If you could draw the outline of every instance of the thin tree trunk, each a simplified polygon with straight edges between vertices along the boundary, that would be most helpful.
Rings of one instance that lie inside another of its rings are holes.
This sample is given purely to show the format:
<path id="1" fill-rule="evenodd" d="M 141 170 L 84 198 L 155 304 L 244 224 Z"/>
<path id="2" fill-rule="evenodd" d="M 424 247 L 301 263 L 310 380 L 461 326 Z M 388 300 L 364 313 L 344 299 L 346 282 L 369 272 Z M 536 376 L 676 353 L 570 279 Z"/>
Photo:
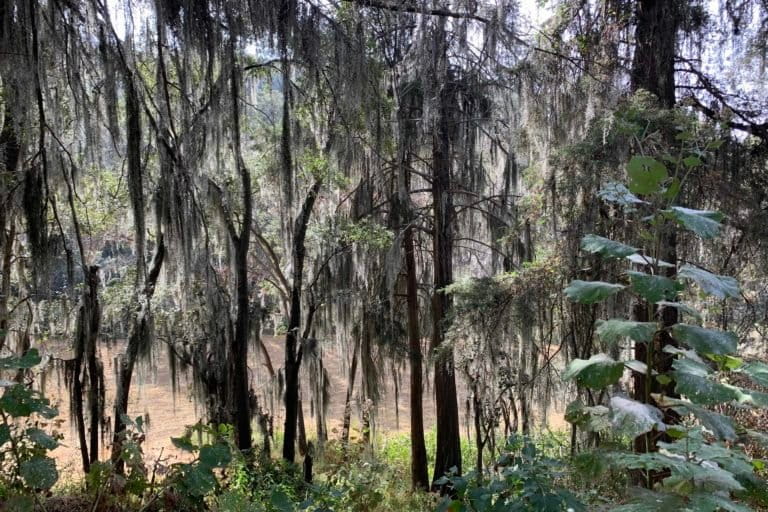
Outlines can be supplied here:
<path id="1" fill-rule="evenodd" d="M 357 364 L 360 342 L 359 337 L 356 337 L 352 358 L 348 374 L 348 385 L 346 394 L 341 441 L 345 445 L 349 442 L 351 422 L 351 405 L 357 368 Z"/>
<path id="2" fill-rule="evenodd" d="M 669 109 L 675 105 L 675 90 L 674 67 L 678 28 L 680 21 L 680 8 L 677 1 L 654 0 L 638 0 L 636 4 L 637 24 L 635 34 L 635 50 L 631 73 L 631 85 L 633 90 L 644 89 L 657 96 L 662 107 Z M 666 307 L 662 319 L 662 333 L 650 343 L 635 343 L 635 359 L 649 363 L 649 371 L 663 373 L 671 369 L 672 357 L 661 350 L 666 344 L 676 345 L 667 328 L 677 323 L 677 309 Z M 648 379 L 646 375 L 634 372 L 634 398 L 642 402 L 652 402 L 651 393 L 659 393 L 674 397 L 672 386 L 661 386 L 656 379 Z M 677 238 L 674 226 L 670 226 L 662 232 L 662 245 L 660 258 L 673 264 L 677 263 Z M 656 451 L 658 441 L 664 438 L 652 432 L 635 438 L 635 451 L 642 453 Z M 633 305 L 633 318 L 637 321 L 652 321 L 654 308 L 641 301 Z M 650 487 L 663 476 L 663 472 L 638 472 L 636 481 Z M 679 422 L 679 417 L 669 408 L 664 420 L 668 424 Z M 666 277 L 675 278 L 676 267 L 666 269 Z"/>
<path id="3" fill-rule="evenodd" d="M 286 336 L 285 369 L 285 418 L 284 431 L 283 458 L 288 461 L 293 462 L 295 458 L 296 431 L 300 413 L 299 390 L 299 372 L 303 350 L 302 341 L 299 337 L 299 331 L 301 319 L 301 300 L 304 262 L 306 253 L 305 242 L 306 231 L 315 201 L 322 183 L 322 180 L 316 180 L 306 197 L 295 223 L 293 250 L 293 279 L 288 329 Z"/>
<path id="4" fill-rule="evenodd" d="M 124 463 L 121 457 L 122 448 L 125 435 L 124 431 L 126 426 L 123 420 L 128 411 L 128 403 L 134 368 L 142 347 L 149 343 L 150 305 L 155 289 L 156 284 L 165 256 L 165 247 L 162 232 L 158 238 L 157 246 L 150 271 L 147 276 L 143 292 L 143 299 L 139 299 L 140 305 L 136 314 L 133 318 L 128 343 L 124 357 L 120 359 L 114 408 L 113 440 L 111 458 L 116 474 L 124 474 Z"/>
<path id="5" fill-rule="evenodd" d="M 405 231 L 403 239 L 406 273 L 406 286 L 410 373 L 411 471 L 411 481 L 413 489 L 427 489 L 429 485 L 427 465 L 427 456 L 424 437 L 423 406 L 423 377 L 421 339 L 418 308 L 418 295 L 416 269 L 416 265 L 414 253 L 413 228 L 409 225 Z"/>

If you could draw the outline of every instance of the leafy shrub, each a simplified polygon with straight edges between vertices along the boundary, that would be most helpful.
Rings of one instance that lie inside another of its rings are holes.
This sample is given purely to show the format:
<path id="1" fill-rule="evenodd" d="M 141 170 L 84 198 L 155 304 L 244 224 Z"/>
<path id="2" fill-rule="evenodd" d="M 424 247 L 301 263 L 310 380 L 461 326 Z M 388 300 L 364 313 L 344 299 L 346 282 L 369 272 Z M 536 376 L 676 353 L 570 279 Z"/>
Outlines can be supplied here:
<path id="1" fill-rule="evenodd" d="M 440 482 L 450 484 L 455 496 L 444 498 L 440 503 L 437 510 L 441 512 L 467 511 L 480 512 L 512 511 L 549 512 L 571 511 L 575 512 L 586 510 L 573 493 L 556 485 L 558 480 L 562 481 L 566 474 L 567 468 L 565 461 L 544 456 L 536 447 L 530 438 L 514 436 L 509 439 L 502 455 L 498 459 L 489 474 L 479 475 L 473 471 L 463 476 L 446 476 Z"/>

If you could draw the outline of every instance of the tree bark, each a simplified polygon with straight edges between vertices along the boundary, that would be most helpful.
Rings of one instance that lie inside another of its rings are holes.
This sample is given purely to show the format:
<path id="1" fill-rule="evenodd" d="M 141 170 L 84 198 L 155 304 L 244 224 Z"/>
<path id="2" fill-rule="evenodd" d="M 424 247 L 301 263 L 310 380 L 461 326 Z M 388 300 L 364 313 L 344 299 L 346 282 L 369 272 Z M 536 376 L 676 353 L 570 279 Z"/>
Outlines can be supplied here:
<path id="1" fill-rule="evenodd" d="M 406 270 L 407 324 L 409 345 L 410 381 L 411 481 L 413 489 L 427 489 L 429 485 L 427 465 L 427 456 L 424 437 L 423 406 L 423 377 L 421 339 L 418 306 L 418 296 L 416 266 L 414 251 L 413 230 L 412 226 L 408 226 L 404 232 L 403 243 Z"/>
<path id="2" fill-rule="evenodd" d="M 436 36 L 438 59 L 437 69 L 444 70 L 440 74 L 441 83 L 435 84 L 439 91 L 438 117 L 433 136 L 433 168 L 432 197 L 434 216 L 434 228 L 433 241 L 434 287 L 432 303 L 433 330 L 430 348 L 436 355 L 434 382 L 435 392 L 437 435 L 435 464 L 432 488 L 447 493 L 446 486 L 437 485 L 437 480 L 452 470 L 461 473 L 460 431 L 453 354 L 451 349 L 442 348 L 452 301 L 442 290 L 453 282 L 452 269 L 454 213 L 451 188 L 450 121 L 450 95 L 447 89 L 449 78 L 446 70 L 446 35 L 442 28 Z"/>
<path id="3" fill-rule="evenodd" d="M 288 461 L 293 462 L 295 458 L 295 449 L 297 424 L 299 415 L 299 372 L 303 350 L 299 333 L 301 318 L 301 298 L 302 292 L 303 270 L 306 253 L 305 242 L 306 232 L 314 204 L 320 189 L 322 182 L 319 178 L 312 186 L 305 199 L 298 217 L 295 222 L 294 237 L 292 253 L 293 265 L 293 281 L 292 285 L 288 329 L 286 335 L 285 368 L 285 418 L 284 431 L 283 458 Z"/>
<path id="4" fill-rule="evenodd" d="M 114 408 L 114 415 L 113 440 L 111 458 L 116 474 L 124 474 L 124 463 L 121 457 L 126 425 L 123 419 L 128 411 L 128 403 L 134 367 L 142 347 L 149 343 L 150 333 L 149 329 L 151 319 L 150 302 L 154 294 L 156 284 L 165 256 L 165 247 L 162 232 L 158 238 L 157 246 L 150 271 L 146 278 L 144 289 L 142 293 L 143 297 L 138 297 L 139 304 L 135 315 L 132 320 L 132 324 L 125 355 L 120 361 L 118 372 L 117 385 Z"/>
<path id="5" fill-rule="evenodd" d="M 240 451 L 247 451 L 251 449 L 252 436 L 251 427 L 250 392 L 248 373 L 248 344 L 250 333 L 249 283 L 247 263 L 253 213 L 251 177 L 242 156 L 240 127 L 239 88 L 240 79 L 235 54 L 235 41 L 231 40 L 230 45 L 232 116 L 233 140 L 235 157 L 241 182 L 243 210 L 241 216 L 239 233 L 235 233 L 234 225 L 231 229 L 235 250 L 236 300 L 237 308 L 234 339 L 230 354 L 231 382 L 234 411 L 233 421 L 237 446 Z"/>
<path id="6" fill-rule="evenodd" d="M 348 375 L 348 385 L 346 394 L 341 441 L 345 445 L 349 442 L 351 423 L 351 402 L 353 394 L 355 378 L 356 378 L 357 362 L 360 343 L 359 337 L 356 337 L 353 353 Z"/>
<path id="7" fill-rule="evenodd" d="M 680 0 L 637 0 L 636 11 L 635 50 L 631 73 L 631 86 L 633 90 L 644 89 L 658 97 L 661 108 L 670 109 L 675 105 L 675 83 L 674 68 L 678 29 L 681 16 Z M 650 343 L 635 343 L 635 358 L 646 363 L 654 372 L 665 373 L 671 369 L 672 357 L 662 351 L 665 345 L 676 345 L 675 341 L 669 334 L 668 328 L 678 321 L 677 308 L 665 308 L 661 319 L 662 329 Z M 646 403 L 652 403 L 651 393 L 659 393 L 674 397 L 673 385 L 662 386 L 657 380 L 635 371 L 634 376 L 634 399 Z M 677 243 L 676 228 L 670 224 L 661 233 L 662 240 L 659 258 L 677 264 Z M 657 442 L 665 439 L 662 434 L 651 432 L 636 438 L 634 442 L 635 451 L 641 453 L 657 451 Z M 633 318 L 637 321 L 653 321 L 655 308 L 642 301 L 633 305 Z M 639 483 L 650 487 L 664 476 L 666 472 L 638 472 L 636 479 Z M 665 412 L 664 422 L 670 424 L 679 422 L 679 416 L 670 410 Z M 674 279 L 676 275 L 676 267 L 666 269 L 665 276 Z"/>

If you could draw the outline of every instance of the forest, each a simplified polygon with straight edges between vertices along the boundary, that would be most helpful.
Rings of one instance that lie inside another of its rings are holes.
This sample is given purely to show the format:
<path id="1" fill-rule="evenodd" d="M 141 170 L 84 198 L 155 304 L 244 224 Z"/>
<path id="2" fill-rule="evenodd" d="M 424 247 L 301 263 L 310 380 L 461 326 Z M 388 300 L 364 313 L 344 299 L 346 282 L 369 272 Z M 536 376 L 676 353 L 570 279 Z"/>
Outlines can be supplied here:
<path id="1" fill-rule="evenodd" d="M 739 512 L 768 507 L 768 0 L 0 0 L 0 511 L 88 512 L 491 511 Z"/>

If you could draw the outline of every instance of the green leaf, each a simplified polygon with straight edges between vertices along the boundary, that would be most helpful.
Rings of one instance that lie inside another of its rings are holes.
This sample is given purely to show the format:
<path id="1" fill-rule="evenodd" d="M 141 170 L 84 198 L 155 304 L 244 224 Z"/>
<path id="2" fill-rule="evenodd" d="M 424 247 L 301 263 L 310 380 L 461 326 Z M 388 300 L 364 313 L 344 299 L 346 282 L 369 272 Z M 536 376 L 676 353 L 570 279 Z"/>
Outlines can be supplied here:
<path id="1" fill-rule="evenodd" d="M 642 489 L 634 499 L 630 503 L 610 508 L 610 512 L 648 512 L 671 511 L 686 511 L 686 504 L 684 498 L 675 494 L 660 493 L 648 490 Z"/>
<path id="2" fill-rule="evenodd" d="M 567 296 L 571 301 L 583 304 L 593 304 L 599 302 L 623 289 L 625 286 L 598 281 L 591 281 L 573 280 L 570 284 L 564 291 Z"/>
<path id="3" fill-rule="evenodd" d="M 640 199 L 629 191 L 623 184 L 613 182 L 607 184 L 598 192 L 598 196 L 605 201 L 618 204 L 628 209 L 632 209 L 636 204 L 648 204 L 647 202 Z"/>
<path id="4" fill-rule="evenodd" d="M 631 193 L 642 195 L 652 194 L 660 191 L 662 182 L 668 178 L 668 173 L 664 164 L 650 157 L 644 156 L 633 156 L 627 166 L 627 170 L 629 178 L 628 187 Z"/>
<path id="5" fill-rule="evenodd" d="M 721 229 L 721 222 L 724 217 L 720 212 L 703 210 L 697 210 L 676 206 L 664 211 L 687 229 L 695 233 L 702 238 L 709 239 L 716 237 Z"/>
<path id="6" fill-rule="evenodd" d="M 636 253 L 638 249 L 594 234 L 588 234 L 581 239 L 581 249 L 591 253 L 596 253 L 604 257 L 613 258 L 622 258 Z"/>
<path id="7" fill-rule="evenodd" d="M 0 370 L 13 369 L 29 369 L 39 364 L 42 360 L 36 347 L 29 350 L 21 357 L 13 356 L 4 358 L 0 358 Z"/>
<path id="8" fill-rule="evenodd" d="M 270 503 L 274 509 L 280 512 L 294 512 L 294 507 L 289 496 L 283 491 L 279 489 L 275 489 L 272 493 L 270 497 Z"/>
<path id="9" fill-rule="evenodd" d="M 681 284 L 664 276 L 652 275 L 635 271 L 629 271 L 626 273 L 630 276 L 631 289 L 649 302 L 654 303 L 667 299 L 673 299 L 678 291 L 682 289 Z"/>
<path id="10" fill-rule="evenodd" d="M 689 509 L 699 512 L 717 512 L 721 511 L 730 512 L 752 512 L 752 509 L 738 504 L 732 501 L 729 497 L 720 495 L 713 493 L 696 493 L 690 496 L 690 502 Z"/>
<path id="11" fill-rule="evenodd" d="M 738 281 L 732 277 L 713 274 L 705 270 L 689 265 L 685 265 L 678 270 L 678 276 L 684 278 L 691 279 L 699 285 L 704 293 L 714 296 L 720 299 L 725 299 L 726 297 L 739 298 L 741 293 Z"/>
<path id="12" fill-rule="evenodd" d="M 200 463 L 205 466 L 210 468 L 219 467 L 225 467 L 231 460 L 231 455 L 229 447 L 224 443 L 215 443 L 217 444 L 203 446 L 200 450 Z"/>
<path id="13" fill-rule="evenodd" d="M 626 257 L 626 259 L 635 264 L 640 265 L 654 265 L 661 268 L 673 268 L 676 266 L 674 264 L 648 256 L 639 254 L 633 254 Z"/>
<path id="14" fill-rule="evenodd" d="M 48 457 L 40 456 L 36 456 L 24 461 L 19 465 L 20 475 L 28 486 L 35 489 L 48 489 L 52 487 L 58 479 L 58 473 L 54 460 Z"/>
<path id="15" fill-rule="evenodd" d="M 707 354 L 707 357 L 714 362 L 717 363 L 719 369 L 725 371 L 730 371 L 735 370 L 741 367 L 744 363 L 742 359 L 736 356 L 724 355 Z"/>
<path id="16" fill-rule="evenodd" d="M 617 382 L 622 376 L 624 369 L 624 363 L 615 361 L 605 354 L 599 353 L 587 360 L 579 359 L 574 359 L 568 366 L 563 376 L 565 380 L 575 379 L 578 384 L 584 386 L 594 389 L 601 389 Z"/>
<path id="17" fill-rule="evenodd" d="M 652 339 L 657 329 L 657 324 L 652 322 L 640 322 L 617 319 L 611 319 L 606 321 L 598 321 L 596 325 L 596 331 L 599 337 L 604 341 L 608 343 L 615 343 L 626 337 L 638 342 L 646 342 Z"/>
<path id="18" fill-rule="evenodd" d="M 673 200 L 679 195 L 681 188 L 681 182 L 679 178 L 673 177 L 670 182 L 663 194 L 663 197 L 668 200 Z"/>
<path id="19" fill-rule="evenodd" d="M 715 405 L 732 401 L 738 399 L 739 396 L 733 388 L 714 381 L 707 377 L 696 374 L 679 371 L 675 371 L 674 376 L 676 383 L 675 389 L 678 394 L 684 395 L 691 401 L 697 404 L 706 405 Z"/>
<path id="20" fill-rule="evenodd" d="M 196 450 L 197 446 L 191 442 L 190 436 L 184 436 L 179 438 L 171 437 L 172 444 L 177 448 L 187 452 L 192 452 Z"/>
<path id="21" fill-rule="evenodd" d="M 30 428 L 26 430 L 27 436 L 37 445 L 47 450 L 52 450 L 59 446 L 58 441 L 49 435 L 44 431 L 38 428 Z"/>
<path id="22" fill-rule="evenodd" d="M 674 338 L 701 353 L 723 355 L 732 354 L 736 352 L 738 339 L 736 335 L 726 331 L 713 330 L 691 325 L 683 324 L 675 324 L 672 328 L 672 334 Z"/>
<path id="23" fill-rule="evenodd" d="M 24 385 L 17 384 L 7 388 L 0 399 L 0 408 L 13 417 L 31 416 L 33 413 L 37 413 L 47 418 L 51 418 L 57 415 L 57 411 L 49 406 L 49 401 Z"/>
<path id="24" fill-rule="evenodd" d="M 738 372 L 746 374 L 753 382 L 765 387 L 768 387 L 768 365 L 761 362 L 751 362 L 740 367 Z"/>
<path id="25" fill-rule="evenodd" d="M 2 423 L 4 424 L 0 424 L 0 446 L 3 446 L 2 445 L 10 440 L 11 436 L 10 426 L 8 424 Z"/>
<path id="26" fill-rule="evenodd" d="M 592 406 L 586 406 L 578 399 L 568 404 L 566 409 L 565 416 L 566 421 L 587 431 L 594 432 L 605 431 L 611 429 L 611 423 L 609 417 L 610 411 L 607 407 L 602 405 Z"/>
<path id="27" fill-rule="evenodd" d="M 611 413 L 611 421 L 614 429 L 632 438 L 652 430 L 664 431 L 667 427 L 663 422 L 663 413 L 656 407 L 619 396 L 615 396 L 610 399 Z"/>
<path id="28" fill-rule="evenodd" d="M 625 367 L 631 370 L 641 374 L 647 374 L 647 364 L 638 360 L 629 360 L 624 362 Z"/>
<path id="29" fill-rule="evenodd" d="M 685 166 L 689 168 L 693 168 L 702 165 L 702 161 L 699 157 L 692 155 L 684 158 L 683 157 L 683 162 Z"/>
<path id="30" fill-rule="evenodd" d="M 216 480 L 212 472 L 206 467 L 196 465 L 191 467 L 184 477 L 184 483 L 190 493 L 194 496 L 204 496 L 213 490 L 216 485 Z"/>
<path id="31" fill-rule="evenodd" d="M 686 304 L 680 302 L 662 301 L 658 301 L 656 304 L 660 306 L 676 308 L 681 312 L 689 315 L 702 322 L 702 315 L 692 307 Z"/>
<path id="32" fill-rule="evenodd" d="M 729 417 L 699 406 L 689 401 L 667 397 L 664 397 L 664 405 L 671 405 L 685 413 L 694 415 L 701 423 L 709 431 L 719 440 L 733 440 L 737 437 L 734 425 L 732 421 Z"/>

